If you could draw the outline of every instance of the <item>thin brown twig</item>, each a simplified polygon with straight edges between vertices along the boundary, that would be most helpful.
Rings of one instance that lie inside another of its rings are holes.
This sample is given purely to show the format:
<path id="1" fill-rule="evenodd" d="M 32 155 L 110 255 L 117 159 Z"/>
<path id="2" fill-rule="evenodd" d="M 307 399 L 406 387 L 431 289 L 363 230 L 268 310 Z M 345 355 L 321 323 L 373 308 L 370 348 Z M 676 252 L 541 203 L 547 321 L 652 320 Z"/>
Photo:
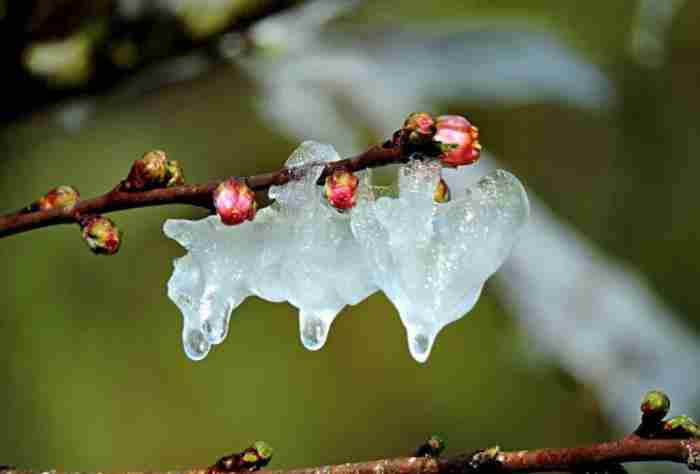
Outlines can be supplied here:
<path id="1" fill-rule="evenodd" d="M 584 447 L 545 449 L 505 452 L 499 452 L 485 462 L 479 455 L 481 452 L 441 458 L 421 457 L 397 458 L 317 467 L 286 470 L 260 470 L 260 474 L 440 474 L 535 472 L 575 471 L 580 472 L 593 470 L 597 467 L 621 463 L 659 461 L 684 463 L 693 469 L 698 469 L 697 463 L 700 456 L 700 439 L 645 439 L 632 434 L 618 441 L 596 444 Z M 206 474 L 208 469 L 192 469 L 179 471 L 130 473 L 128 474 Z M 16 474 L 40 474 L 34 471 L 0 469 L 0 472 Z M 78 474 L 76 473 L 50 471 L 54 474 Z"/>
<path id="2" fill-rule="evenodd" d="M 45 227 L 62 224 L 78 223 L 82 217 L 144 207 L 172 204 L 187 204 L 212 209 L 212 193 L 221 180 L 205 184 L 186 185 L 142 191 L 124 191 L 121 185 L 102 195 L 91 199 L 79 201 L 72 209 L 55 209 L 25 213 L 21 211 L 0 217 L 0 238 Z M 336 169 L 343 168 L 354 171 L 397 163 L 406 162 L 408 159 L 398 146 L 373 146 L 355 157 L 327 163 L 320 180 L 322 180 Z M 276 171 L 242 178 L 250 188 L 256 191 L 263 191 L 274 185 L 282 185 L 293 179 L 289 169 L 283 168 Z"/>

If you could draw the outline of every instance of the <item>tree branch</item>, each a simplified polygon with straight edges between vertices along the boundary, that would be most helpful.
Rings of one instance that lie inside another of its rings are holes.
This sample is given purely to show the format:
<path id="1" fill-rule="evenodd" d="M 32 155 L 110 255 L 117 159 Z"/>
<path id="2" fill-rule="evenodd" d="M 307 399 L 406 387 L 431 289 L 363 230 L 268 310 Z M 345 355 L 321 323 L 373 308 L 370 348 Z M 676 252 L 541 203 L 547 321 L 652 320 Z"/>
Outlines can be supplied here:
<path id="1" fill-rule="evenodd" d="M 634 435 L 629 435 L 621 440 L 582 447 L 500 452 L 494 448 L 474 453 L 442 458 L 422 457 L 397 458 L 345 464 L 286 470 L 269 470 L 257 471 L 261 474 L 317 474 L 321 473 L 344 474 L 448 474 L 530 472 L 553 472 L 557 471 L 574 472 L 602 471 L 604 467 L 619 463 L 661 461 L 683 463 L 693 470 L 699 470 L 698 463 L 700 459 L 700 439 L 647 439 Z M 212 469 L 192 469 L 178 471 L 133 473 L 129 474 L 210 474 Z M 4 470 L 0 468 L 1 474 L 39 474 L 38 472 L 22 470 Z M 79 474 L 75 473 L 50 471 L 54 474 Z"/>
<path id="2" fill-rule="evenodd" d="M 113 190 L 95 198 L 80 201 L 71 209 L 63 209 L 57 208 L 45 211 L 27 212 L 20 211 L 0 217 L 0 238 L 44 227 L 62 224 L 78 223 L 84 216 L 145 207 L 172 204 L 188 204 L 213 210 L 212 193 L 221 181 L 197 185 L 186 185 L 142 191 L 125 191 L 122 184 L 117 185 Z M 353 172 L 364 169 L 409 161 L 406 153 L 402 152 L 401 147 L 388 144 L 384 146 L 374 146 L 354 157 L 334 162 L 327 163 L 318 184 L 335 170 L 343 168 Z M 289 169 L 283 168 L 273 172 L 241 178 L 254 191 L 263 191 L 274 185 L 282 185 L 294 178 Z"/>

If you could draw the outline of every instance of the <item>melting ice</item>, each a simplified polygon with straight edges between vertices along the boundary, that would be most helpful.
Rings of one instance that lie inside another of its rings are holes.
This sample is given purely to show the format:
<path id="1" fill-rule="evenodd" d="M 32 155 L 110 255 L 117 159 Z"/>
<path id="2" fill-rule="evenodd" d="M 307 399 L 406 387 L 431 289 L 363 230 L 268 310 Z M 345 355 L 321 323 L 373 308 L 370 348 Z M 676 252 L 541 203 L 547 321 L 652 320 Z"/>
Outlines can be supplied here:
<path id="1" fill-rule="evenodd" d="M 503 264 L 530 212 L 525 191 L 517 178 L 504 171 L 495 171 L 485 176 L 469 189 L 452 189 L 453 201 L 441 204 L 433 202 L 433 193 L 440 178 L 440 164 L 436 161 L 413 160 L 399 169 L 397 198 L 380 197 L 379 188 L 372 186 L 370 172 L 359 173 L 360 183 L 358 205 L 344 215 L 326 205 L 317 182 L 325 163 L 341 159 L 331 146 L 309 141 L 302 143 L 286 162 L 295 179 L 288 184 L 270 189 L 274 204 L 258 212 L 255 220 L 236 226 L 224 226 L 216 215 L 198 221 L 168 220 L 164 226 L 165 234 L 179 242 L 189 253 L 176 261 L 173 274 L 168 284 L 168 294 L 184 315 L 183 344 L 189 358 L 199 360 L 226 337 L 231 313 L 248 295 L 255 295 L 273 302 L 287 301 L 299 309 L 300 335 L 303 345 L 310 350 L 318 350 L 324 345 L 332 322 L 345 305 L 358 303 L 379 289 L 384 292 L 396 307 L 407 332 L 409 350 L 416 361 L 423 362 L 428 358 L 436 336 L 444 326 L 464 316 L 476 304 L 484 282 Z"/>

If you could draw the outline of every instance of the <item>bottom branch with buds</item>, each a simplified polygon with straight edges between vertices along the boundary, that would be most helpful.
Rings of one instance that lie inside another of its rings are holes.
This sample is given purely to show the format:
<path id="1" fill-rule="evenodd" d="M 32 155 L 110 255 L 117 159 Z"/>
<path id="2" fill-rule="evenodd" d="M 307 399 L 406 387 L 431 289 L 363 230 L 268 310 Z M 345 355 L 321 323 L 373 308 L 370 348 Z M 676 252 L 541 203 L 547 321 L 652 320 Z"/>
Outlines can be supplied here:
<path id="1" fill-rule="evenodd" d="M 658 461 L 684 463 L 692 470 L 700 470 L 700 433 L 698 425 L 688 416 L 678 416 L 664 421 L 670 407 L 669 399 L 662 391 L 651 391 L 645 395 L 641 406 L 642 422 L 635 432 L 617 441 L 572 448 L 552 448 L 517 451 L 502 451 L 497 446 L 472 453 L 446 457 L 439 457 L 444 448 L 444 442 L 438 436 L 432 436 L 415 451 L 414 456 L 353 463 L 287 470 L 260 470 L 271 461 L 272 448 L 264 442 L 256 442 L 244 451 L 223 457 L 209 468 L 173 471 L 138 473 L 132 472 L 128 474 L 225 474 L 233 472 L 250 472 L 257 471 L 261 474 L 454 474 L 477 473 L 540 472 L 571 472 L 580 474 L 589 473 L 626 473 L 622 463 Z M 9 466 L 0 466 L 0 474 L 40 474 L 33 471 L 20 470 Z M 52 474 L 79 474 L 75 473 L 51 471 Z"/>
<path id="2" fill-rule="evenodd" d="M 686 463 L 690 469 L 700 470 L 700 439 L 647 439 L 631 435 L 619 441 L 597 444 L 585 447 L 515 451 L 508 452 L 491 448 L 474 453 L 441 458 L 429 457 L 408 457 L 280 471 L 259 470 L 260 474 L 435 474 L 531 472 L 562 472 L 593 473 L 624 472 L 620 467 L 620 463 L 655 461 Z M 248 472 L 257 470 L 253 467 L 244 467 L 234 462 L 239 471 L 221 471 L 213 468 L 129 474 L 214 474 L 224 472 Z M 0 470 L 1 474 L 38 474 L 38 472 L 11 469 Z M 67 472 L 51 471 L 52 474 L 74 474 Z"/>

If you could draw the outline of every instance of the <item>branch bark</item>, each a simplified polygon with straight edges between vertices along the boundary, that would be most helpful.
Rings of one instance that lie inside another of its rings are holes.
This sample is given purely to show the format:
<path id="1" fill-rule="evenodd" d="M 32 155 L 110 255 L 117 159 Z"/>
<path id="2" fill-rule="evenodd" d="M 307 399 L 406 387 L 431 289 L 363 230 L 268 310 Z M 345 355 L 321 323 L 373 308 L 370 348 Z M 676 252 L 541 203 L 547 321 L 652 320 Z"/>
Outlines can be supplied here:
<path id="1" fill-rule="evenodd" d="M 435 474 L 557 472 L 582 472 L 593 471 L 602 467 L 622 463 L 660 461 L 683 463 L 693 470 L 699 470 L 700 454 L 700 439 L 645 439 L 632 434 L 618 441 L 596 444 L 584 447 L 545 449 L 505 452 L 495 451 L 492 456 L 482 456 L 485 451 L 442 458 L 420 457 L 409 457 L 287 470 L 261 470 L 260 474 Z M 186 470 L 159 472 L 131 472 L 128 474 L 208 474 L 211 469 L 192 469 Z M 0 474 L 40 474 L 36 471 L 0 469 Z M 80 473 L 50 471 L 54 474 L 86 474 Z"/>
<path id="2" fill-rule="evenodd" d="M 82 200 L 71 209 L 56 209 L 26 213 L 21 211 L 6 215 L 0 217 L 0 238 L 45 227 L 62 224 L 78 223 L 82 217 L 144 207 L 172 204 L 188 204 L 212 210 L 212 193 L 221 180 L 205 184 L 186 185 L 142 191 L 124 191 L 121 184 L 103 195 L 87 200 Z M 357 156 L 334 162 L 327 163 L 318 184 L 336 169 L 343 168 L 353 172 L 364 169 L 409 161 L 399 146 L 373 146 Z M 250 188 L 256 191 L 263 191 L 274 185 L 282 185 L 294 178 L 289 169 L 283 168 L 277 171 L 242 178 Z"/>

